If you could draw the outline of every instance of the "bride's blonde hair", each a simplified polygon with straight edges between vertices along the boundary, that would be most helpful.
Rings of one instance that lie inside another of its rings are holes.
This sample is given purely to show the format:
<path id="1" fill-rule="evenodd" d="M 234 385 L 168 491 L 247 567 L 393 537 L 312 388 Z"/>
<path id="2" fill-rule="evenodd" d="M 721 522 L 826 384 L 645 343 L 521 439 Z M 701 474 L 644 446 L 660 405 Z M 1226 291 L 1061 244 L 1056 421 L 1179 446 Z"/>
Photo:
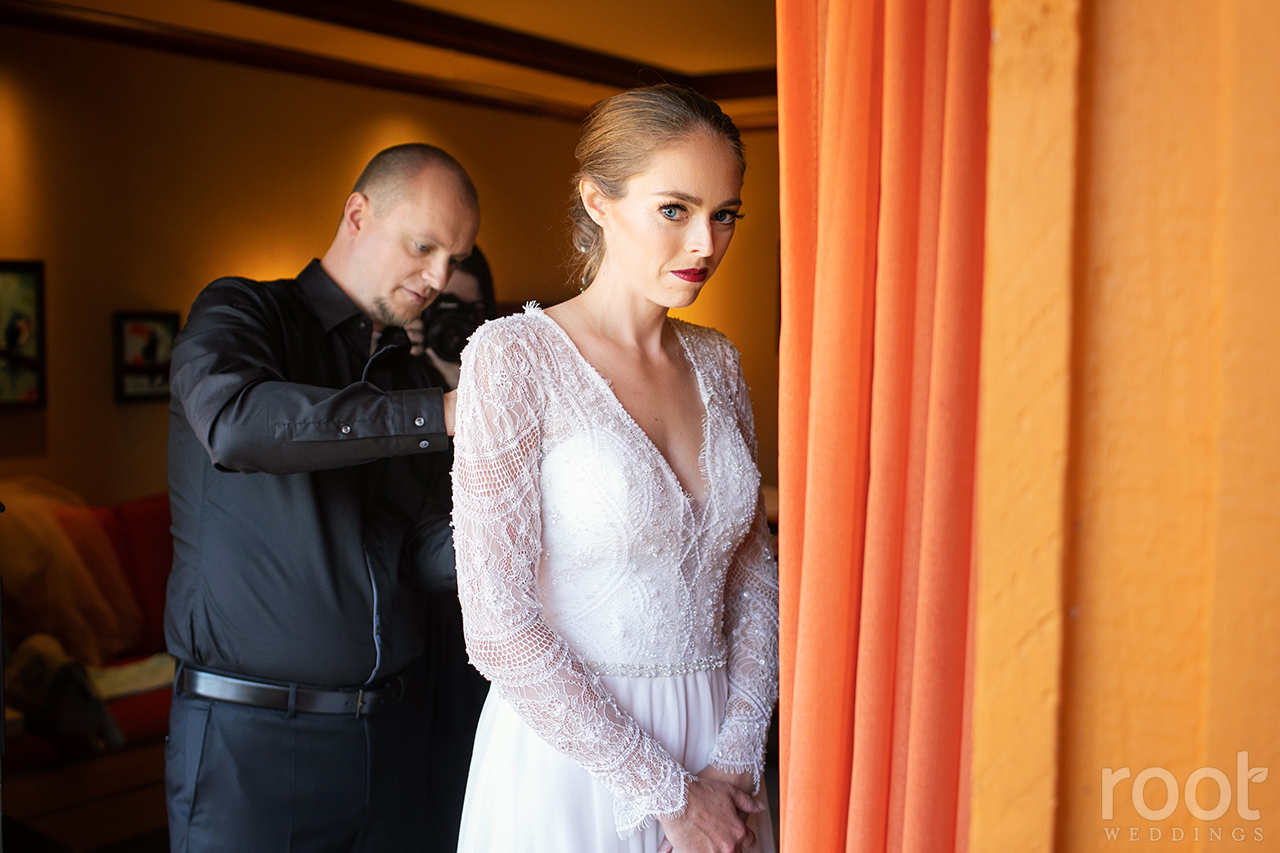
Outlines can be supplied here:
<path id="1" fill-rule="evenodd" d="M 607 198 L 616 199 L 625 196 L 627 179 L 646 170 L 652 157 L 662 149 L 699 131 L 728 141 L 743 173 L 746 167 L 743 144 L 737 127 L 715 102 L 689 88 L 667 84 L 660 84 L 632 89 L 609 98 L 596 105 L 584 123 L 583 133 L 575 150 L 579 168 L 573 178 L 569 214 L 574 253 L 570 263 L 579 286 L 585 289 L 597 275 L 605 250 L 602 231 L 586 212 L 579 188 L 583 180 L 590 182 Z"/>

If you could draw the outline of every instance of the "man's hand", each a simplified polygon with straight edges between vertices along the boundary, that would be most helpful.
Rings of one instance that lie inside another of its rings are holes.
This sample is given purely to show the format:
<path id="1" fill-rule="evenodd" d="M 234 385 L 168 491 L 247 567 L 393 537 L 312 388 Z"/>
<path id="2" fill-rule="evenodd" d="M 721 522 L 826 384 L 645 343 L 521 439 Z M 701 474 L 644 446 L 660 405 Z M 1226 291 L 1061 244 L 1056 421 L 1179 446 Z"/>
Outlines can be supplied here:
<path id="1" fill-rule="evenodd" d="M 420 316 L 405 324 L 403 328 L 410 341 L 411 346 L 410 353 L 415 357 L 420 357 L 424 354 L 425 348 L 425 334 L 424 323 Z"/>
<path id="2" fill-rule="evenodd" d="M 460 381 L 461 364 L 443 361 L 432 349 L 428 348 L 424 351 L 432 364 L 440 374 L 450 389 L 456 389 Z"/>
<path id="3" fill-rule="evenodd" d="M 680 818 L 660 819 L 666 838 L 659 850 L 680 853 L 739 853 L 754 847 L 756 838 L 745 822 L 750 815 L 763 810 L 764 806 L 730 782 L 700 775 L 689 782 L 687 808 Z"/>
<path id="4" fill-rule="evenodd" d="M 455 434 L 456 408 L 456 404 L 457 390 L 447 392 L 442 395 L 445 425 L 447 434 L 451 436 Z"/>

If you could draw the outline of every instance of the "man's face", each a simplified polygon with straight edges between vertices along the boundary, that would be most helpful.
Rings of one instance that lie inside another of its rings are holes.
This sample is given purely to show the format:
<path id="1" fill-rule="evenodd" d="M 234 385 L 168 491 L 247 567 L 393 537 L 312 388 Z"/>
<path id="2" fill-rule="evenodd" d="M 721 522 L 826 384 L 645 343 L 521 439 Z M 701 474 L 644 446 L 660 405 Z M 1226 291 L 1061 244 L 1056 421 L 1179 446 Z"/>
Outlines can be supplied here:
<path id="1" fill-rule="evenodd" d="M 379 214 L 368 203 L 351 215 L 357 228 L 356 248 L 359 270 L 358 301 L 377 326 L 402 326 L 419 316 L 445 286 L 457 263 L 471 252 L 478 228 L 478 213 L 452 175 L 440 169 L 427 169 L 411 180 L 391 207 Z"/>

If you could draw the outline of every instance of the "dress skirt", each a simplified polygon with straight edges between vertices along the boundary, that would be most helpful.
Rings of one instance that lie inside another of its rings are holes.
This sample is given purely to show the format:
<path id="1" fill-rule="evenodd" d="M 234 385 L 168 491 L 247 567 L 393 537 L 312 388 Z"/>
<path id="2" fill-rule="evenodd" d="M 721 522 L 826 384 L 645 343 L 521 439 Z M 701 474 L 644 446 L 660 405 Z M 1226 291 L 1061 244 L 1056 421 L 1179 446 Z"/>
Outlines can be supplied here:
<path id="1" fill-rule="evenodd" d="M 484 706 L 477 730 L 460 831 L 459 853 L 654 853 L 665 836 L 657 821 L 620 839 L 615 828 L 613 798 L 605 787 L 570 758 L 543 741 L 493 689 Z M 725 667 L 678 675 L 658 677 L 601 677 L 602 682 L 619 704 L 685 768 L 694 774 L 705 767 L 714 747 L 726 703 L 728 678 Z M 775 853 L 768 810 L 752 816 L 750 825 L 757 838 L 756 853 Z"/>

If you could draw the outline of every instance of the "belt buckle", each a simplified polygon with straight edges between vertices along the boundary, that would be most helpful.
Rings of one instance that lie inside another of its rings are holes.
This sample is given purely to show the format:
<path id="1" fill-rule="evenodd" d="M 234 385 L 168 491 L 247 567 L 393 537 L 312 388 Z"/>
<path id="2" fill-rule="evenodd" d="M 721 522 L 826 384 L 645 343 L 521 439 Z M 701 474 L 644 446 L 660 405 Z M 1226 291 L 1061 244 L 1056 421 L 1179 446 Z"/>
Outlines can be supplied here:
<path id="1" fill-rule="evenodd" d="M 357 691 L 355 707 L 355 716 L 358 718 L 362 716 L 362 709 L 364 701 L 364 696 L 365 692 L 362 688 Z"/>

